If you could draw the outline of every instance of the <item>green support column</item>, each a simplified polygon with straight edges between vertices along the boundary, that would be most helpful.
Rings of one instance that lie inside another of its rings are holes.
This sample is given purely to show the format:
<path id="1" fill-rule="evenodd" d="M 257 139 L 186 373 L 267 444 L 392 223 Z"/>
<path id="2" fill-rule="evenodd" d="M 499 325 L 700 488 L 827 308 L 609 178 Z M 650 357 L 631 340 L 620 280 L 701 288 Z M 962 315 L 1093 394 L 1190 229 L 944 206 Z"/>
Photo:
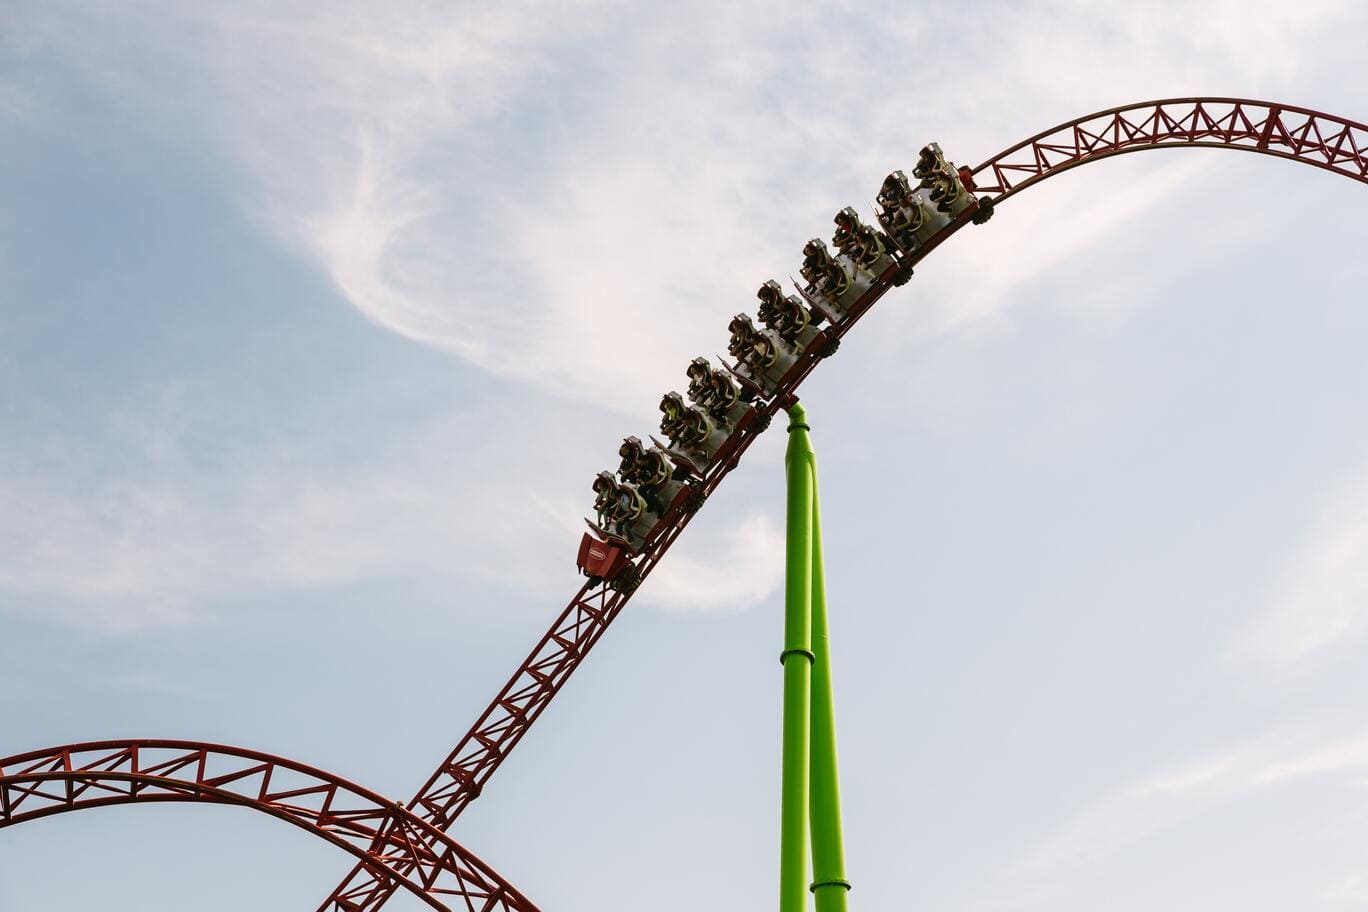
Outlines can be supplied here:
<path id="1" fill-rule="evenodd" d="M 789 439 L 786 454 L 787 490 L 787 517 L 785 647 L 781 656 L 784 678 L 781 807 L 780 912 L 805 912 L 807 904 L 810 720 L 813 655 L 811 646 L 812 526 L 813 460 L 804 411 L 797 403 L 789 409 Z"/>
<path id="2" fill-rule="evenodd" d="M 813 868 L 813 890 L 817 912 L 846 912 L 849 883 L 845 877 L 831 668 L 825 595 L 819 498 L 814 457 L 812 464 L 812 501 L 811 614 L 812 646 L 815 657 L 812 675 L 811 710 L 810 807 Z"/>

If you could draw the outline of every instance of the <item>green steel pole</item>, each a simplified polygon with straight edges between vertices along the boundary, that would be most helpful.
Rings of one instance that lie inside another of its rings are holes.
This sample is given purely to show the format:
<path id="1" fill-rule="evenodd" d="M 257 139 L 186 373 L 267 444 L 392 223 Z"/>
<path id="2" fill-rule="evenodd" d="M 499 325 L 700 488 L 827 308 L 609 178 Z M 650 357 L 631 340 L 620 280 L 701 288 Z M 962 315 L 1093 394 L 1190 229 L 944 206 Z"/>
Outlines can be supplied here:
<path id="1" fill-rule="evenodd" d="M 809 771 L 812 654 L 811 643 L 812 525 L 812 452 L 803 407 L 795 403 L 789 410 L 789 439 L 786 453 L 787 493 L 787 528 L 785 618 L 785 647 L 781 656 L 784 678 L 781 807 L 780 912 L 805 912 L 807 906 Z"/>
<path id="2" fill-rule="evenodd" d="M 812 578 L 811 591 L 812 613 L 812 644 L 815 657 L 812 675 L 811 713 L 810 802 L 813 873 L 812 889 L 817 912 L 847 912 L 847 893 L 851 887 L 845 876 L 830 654 L 824 581 L 819 497 L 815 457 L 812 461 Z"/>

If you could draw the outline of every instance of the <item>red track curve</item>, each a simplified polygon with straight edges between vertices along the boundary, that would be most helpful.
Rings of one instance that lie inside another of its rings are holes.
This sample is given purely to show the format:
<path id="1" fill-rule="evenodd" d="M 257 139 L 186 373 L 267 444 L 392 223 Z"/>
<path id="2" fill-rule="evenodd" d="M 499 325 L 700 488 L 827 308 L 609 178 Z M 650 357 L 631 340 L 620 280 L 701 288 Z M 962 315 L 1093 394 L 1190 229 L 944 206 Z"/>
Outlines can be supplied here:
<path id="1" fill-rule="evenodd" d="M 1368 125 L 1294 106 L 1231 98 L 1185 98 L 1138 103 L 1099 112 L 1056 126 L 1007 149 L 973 169 L 974 190 L 998 202 L 1050 176 L 1092 161 L 1142 149 L 1202 146 L 1251 151 L 1300 161 L 1368 184 Z M 407 808 L 443 832 L 477 796 L 507 754 L 513 749 L 630 598 L 631 592 L 615 592 L 603 584 L 585 583 L 491 703 L 409 803 Z M 318 912 L 369 912 L 380 907 L 395 890 L 359 864 L 320 906 Z M 898 268 L 916 263 L 971 219 L 968 211 L 910 256 L 891 267 L 828 333 L 841 337 L 890 287 Z M 702 478 L 702 490 L 709 495 L 735 466 L 768 420 L 737 431 Z M 770 401 L 760 408 L 766 420 L 794 399 L 798 387 L 820 360 L 811 344 Z M 664 516 L 665 529 L 645 549 L 637 565 L 643 580 L 687 525 L 690 513 Z"/>
<path id="2" fill-rule="evenodd" d="M 225 746 L 162 740 L 131 740 L 76 744 L 0 759 L 0 828 L 68 811 L 121 804 L 159 802 L 203 802 L 243 806 L 275 816 L 324 839 L 357 857 L 360 865 L 391 891 L 403 886 L 436 910 L 476 912 L 536 912 L 536 907 L 476 856 L 402 807 L 352 783 L 316 769 L 265 754 Z"/>
<path id="3" fill-rule="evenodd" d="M 1145 149 L 1183 147 L 1208 147 L 1249 151 L 1301 162 L 1368 183 L 1368 126 L 1296 106 L 1233 98 L 1187 98 L 1137 103 L 1103 111 L 1046 130 L 1002 152 L 973 170 L 978 192 L 992 193 L 996 203 L 1050 176 L 1091 161 Z"/>

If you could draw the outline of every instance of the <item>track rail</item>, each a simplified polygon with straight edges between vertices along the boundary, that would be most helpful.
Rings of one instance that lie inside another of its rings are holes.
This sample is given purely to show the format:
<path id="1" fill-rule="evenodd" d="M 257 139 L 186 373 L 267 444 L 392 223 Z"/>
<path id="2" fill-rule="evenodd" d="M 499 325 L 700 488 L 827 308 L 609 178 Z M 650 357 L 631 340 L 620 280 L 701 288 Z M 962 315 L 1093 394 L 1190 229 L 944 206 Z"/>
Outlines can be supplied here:
<path id="1" fill-rule="evenodd" d="M 73 744 L 0 759 L 0 828 L 65 812 L 129 803 L 200 802 L 240 806 L 266 813 L 302 828 L 355 856 L 366 871 L 390 890 L 405 888 L 436 910 L 477 912 L 536 912 L 536 907 L 481 860 L 433 826 L 397 804 L 332 774 L 266 754 L 224 746 L 179 741 L 133 740 Z"/>
<path id="2" fill-rule="evenodd" d="M 996 195 L 995 201 L 1003 200 L 1047 177 L 1088 162 L 1120 154 L 1156 148 L 1205 147 L 1241 150 L 1294 160 L 1368 183 L 1368 125 L 1299 107 L 1246 99 L 1213 97 L 1170 99 L 1137 103 L 1099 112 L 1053 127 L 1007 149 L 973 170 L 977 191 Z"/>
<path id="3" fill-rule="evenodd" d="M 1056 126 L 1007 149 L 972 170 L 974 191 L 998 202 L 1050 176 L 1091 161 L 1143 149 L 1201 146 L 1244 150 L 1296 160 L 1368 183 L 1368 126 L 1300 107 L 1234 98 L 1186 98 L 1145 102 L 1109 109 Z M 584 584 L 491 703 L 409 803 L 408 809 L 443 832 L 477 796 L 504 758 L 514 748 L 629 600 L 631 593 L 614 592 L 604 584 Z M 359 864 L 320 906 L 318 912 L 360 912 L 378 909 L 397 888 Z M 917 263 L 971 219 L 966 212 L 914 255 L 902 257 L 852 307 L 843 322 L 827 330 L 828 336 L 843 337 L 890 287 L 897 270 Z M 701 490 L 710 495 L 737 464 L 759 432 L 753 425 L 736 433 L 702 478 Z M 759 408 L 767 419 L 796 399 L 797 388 L 821 360 L 810 348 L 782 382 L 776 395 Z M 637 564 L 643 581 L 688 524 L 690 514 L 667 517 L 667 528 L 648 544 Z"/>

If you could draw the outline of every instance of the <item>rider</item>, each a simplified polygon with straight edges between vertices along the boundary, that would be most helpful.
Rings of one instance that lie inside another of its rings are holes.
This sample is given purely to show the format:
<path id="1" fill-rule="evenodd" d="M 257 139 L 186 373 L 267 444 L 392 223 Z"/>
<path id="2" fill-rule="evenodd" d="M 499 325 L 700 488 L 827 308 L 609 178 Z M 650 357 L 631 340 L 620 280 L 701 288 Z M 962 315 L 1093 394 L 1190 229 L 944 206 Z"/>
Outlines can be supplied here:
<path id="1" fill-rule="evenodd" d="M 942 212 L 950 212 L 962 193 L 959 178 L 953 167 L 944 157 L 937 143 L 932 143 L 921 150 L 918 163 L 914 170 L 914 175 L 919 178 L 921 187 L 930 190 L 929 197 L 931 201 L 937 203 L 937 209 Z"/>
<path id="2" fill-rule="evenodd" d="M 610 472 L 601 471 L 596 476 L 592 486 L 595 496 L 594 508 L 599 528 L 610 532 L 617 499 L 617 490 L 618 486 Z"/>
<path id="3" fill-rule="evenodd" d="M 914 168 L 914 176 L 921 180 L 923 187 L 929 187 L 928 181 L 931 177 L 949 170 L 949 166 L 944 158 L 940 148 L 937 143 L 930 143 L 920 151 L 918 161 Z"/>
<path id="4" fill-rule="evenodd" d="M 640 440 L 634 436 L 625 438 L 619 452 L 622 459 L 618 474 L 624 481 L 635 485 L 645 499 L 651 511 L 659 514 L 664 512 L 665 504 L 661 502 L 660 491 L 673 476 L 673 467 L 664 453 L 656 448 L 646 449 Z"/>
<path id="5" fill-rule="evenodd" d="M 913 246 L 916 240 L 915 233 L 923 227 L 926 219 L 926 212 L 902 171 L 898 170 L 887 176 L 878 197 L 878 202 L 884 208 L 883 219 L 885 224 L 907 248 Z"/>
<path id="6" fill-rule="evenodd" d="M 851 207 L 845 207 L 835 216 L 836 231 L 832 239 L 839 251 L 861 267 L 868 268 L 876 264 L 884 252 L 884 246 L 877 233 L 872 229 L 862 223 L 856 211 Z"/>
<path id="7" fill-rule="evenodd" d="M 803 248 L 804 262 L 799 272 L 810 283 L 809 288 L 829 297 L 838 297 L 845 292 L 849 282 L 849 278 L 843 269 L 833 259 L 824 241 L 819 238 L 813 238 Z"/>
<path id="8" fill-rule="evenodd" d="M 742 363 L 753 376 L 760 374 L 774 362 L 777 354 L 773 341 L 755 328 L 748 315 L 743 313 L 735 316 L 730 323 L 728 328 L 732 335 L 728 345 L 728 352 Z"/>
<path id="9" fill-rule="evenodd" d="M 640 484 L 640 476 L 642 460 L 645 454 L 645 448 L 640 439 L 634 436 L 625 437 L 618 453 L 621 458 L 618 474 L 621 479 L 626 482 Z"/>
<path id="10" fill-rule="evenodd" d="M 741 388 L 731 377 L 720 371 L 714 371 L 711 375 L 708 414 L 715 419 L 725 422 L 730 420 L 731 412 L 733 408 L 742 396 Z"/>
<path id="11" fill-rule="evenodd" d="M 773 280 L 768 280 L 760 288 L 757 295 L 761 302 L 758 315 L 768 328 L 776 332 L 785 342 L 796 344 L 799 338 L 813 321 L 812 315 L 798 300 L 794 295 L 785 297 L 779 283 Z"/>
<path id="12" fill-rule="evenodd" d="M 663 414 L 660 428 L 670 439 L 671 447 L 683 446 L 690 449 L 699 447 L 706 442 L 711 429 L 706 417 L 702 412 L 685 404 L 679 393 L 672 391 L 663 397 L 660 404 L 660 410 Z"/>
<path id="13" fill-rule="evenodd" d="M 703 357 L 697 357 L 691 361 L 687 369 L 689 384 L 687 390 L 687 395 L 690 401 L 705 409 L 711 410 L 712 384 L 714 373 L 709 361 Z"/>
<path id="14" fill-rule="evenodd" d="M 635 523 L 649 508 L 644 496 L 633 486 L 629 484 L 622 484 L 617 486 L 617 496 L 613 516 L 616 528 L 616 533 L 625 539 L 630 540 Z"/>
<path id="15" fill-rule="evenodd" d="M 833 241 L 839 252 L 849 254 L 851 248 L 858 243 L 857 232 L 859 225 L 858 213 L 851 207 L 844 207 L 834 218 L 836 229 L 833 236 Z"/>
<path id="16" fill-rule="evenodd" d="M 906 205 L 913 192 L 904 172 L 900 170 L 896 170 L 887 176 L 878 194 L 877 201 L 887 211 Z"/>

